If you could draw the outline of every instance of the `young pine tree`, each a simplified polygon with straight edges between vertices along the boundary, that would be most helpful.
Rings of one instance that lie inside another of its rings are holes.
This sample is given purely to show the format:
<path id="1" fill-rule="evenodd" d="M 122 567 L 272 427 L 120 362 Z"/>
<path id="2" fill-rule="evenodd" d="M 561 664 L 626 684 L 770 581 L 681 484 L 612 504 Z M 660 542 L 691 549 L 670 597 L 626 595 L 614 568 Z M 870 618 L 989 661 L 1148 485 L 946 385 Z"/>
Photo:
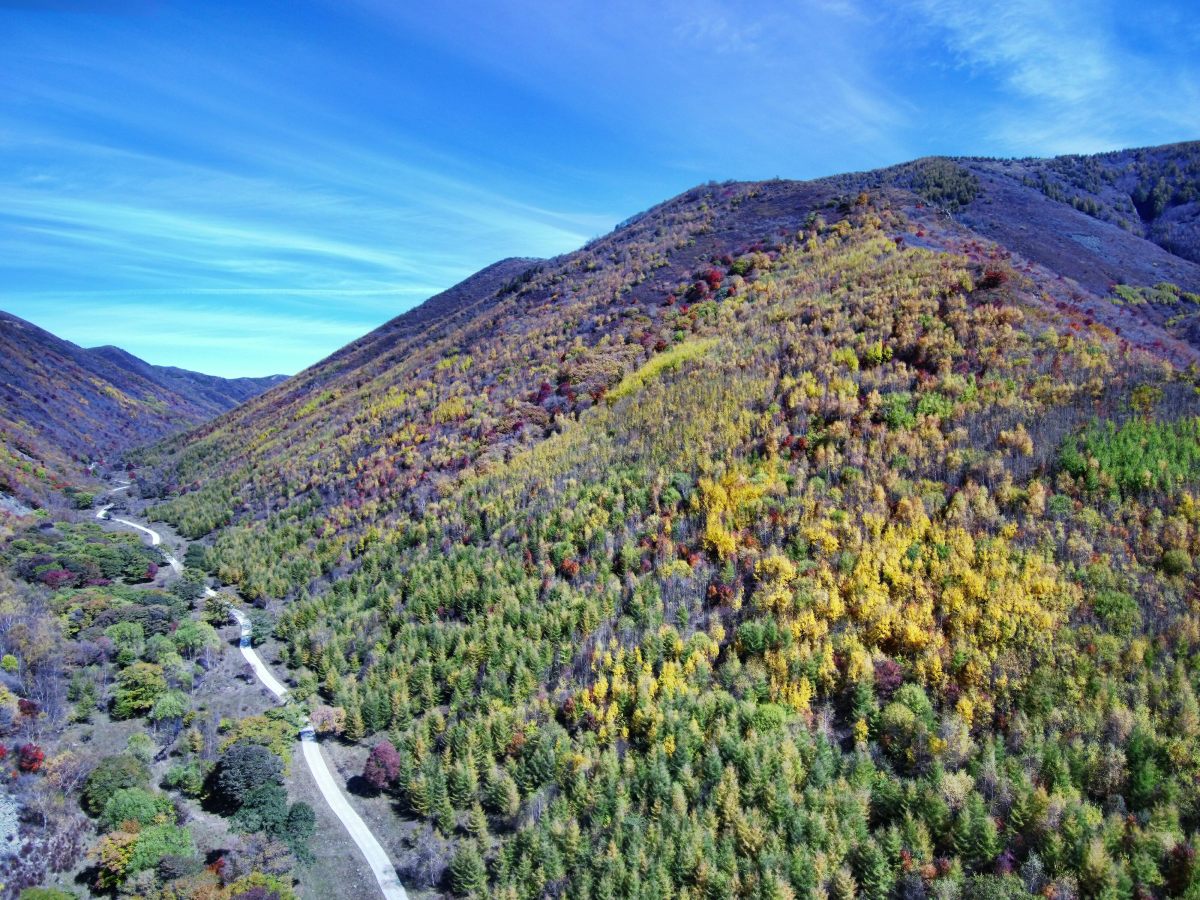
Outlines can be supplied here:
<path id="1" fill-rule="evenodd" d="M 463 843 L 451 861 L 449 868 L 451 887 L 457 895 L 467 897 L 482 897 L 487 888 L 487 872 L 485 862 L 476 844 L 472 840 Z"/>

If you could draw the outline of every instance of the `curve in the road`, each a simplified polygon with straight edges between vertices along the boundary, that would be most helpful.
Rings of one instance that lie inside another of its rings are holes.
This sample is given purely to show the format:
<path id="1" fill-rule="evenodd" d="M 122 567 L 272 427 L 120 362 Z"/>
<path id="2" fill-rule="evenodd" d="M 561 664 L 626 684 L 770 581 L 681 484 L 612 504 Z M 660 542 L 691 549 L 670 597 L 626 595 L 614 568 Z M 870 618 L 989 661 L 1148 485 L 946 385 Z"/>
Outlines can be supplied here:
<path id="1" fill-rule="evenodd" d="M 151 546 L 159 546 L 161 542 L 161 536 L 157 531 L 128 520 L 109 515 L 108 511 L 114 504 L 110 503 L 99 508 L 96 513 L 96 518 L 102 520 L 109 520 L 137 530 L 149 536 Z M 164 550 L 163 555 L 167 563 L 175 574 L 182 574 L 183 565 L 174 555 Z M 128 488 L 129 484 L 124 484 L 107 492 L 112 493 Z"/>
<path id="2" fill-rule="evenodd" d="M 241 628 L 240 645 L 240 650 L 243 656 L 251 666 L 261 682 L 277 699 L 282 700 L 287 692 L 287 688 L 275 678 L 262 660 L 252 648 L 252 626 L 247 617 L 239 611 L 231 608 L 231 612 Z M 206 588 L 206 596 L 213 596 L 217 593 L 210 588 Z"/>
<path id="3" fill-rule="evenodd" d="M 407 894 L 387 854 L 367 825 L 350 805 L 329 768 L 318 744 L 311 724 L 307 723 L 300 733 L 302 753 L 317 786 L 332 812 L 337 816 L 363 855 L 376 879 L 385 900 L 407 900 Z M 238 610 L 230 608 L 241 629 L 240 650 L 264 686 L 279 700 L 283 700 L 287 692 L 287 688 L 278 682 L 251 646 L 252 627 L 247 617 Z"/>
<path id="4" fill-rule="evenodd" d="M 371 868 L 385 900 L 407 900 L 407 894 L 387 854 L 367 825 L 348 802 L 327 764 L 310 724 L 306 724 L 300 734 L 302 754 L 317 786 L 330 809 L 341 822 Z M 276 679 L 251 646 L 252 627 L 247 617 L 235 608 L 230 611 L 241 627 L 240 651 L 264 686 L 279 700 L 283 700 L 287 692 L 287 688 Z M 99 509 L 96 514 L 97 519 L 108 519 L 150 535 L 152 547 L 161 544 L 161 535 L 154 530 L 129 520 L 107 516 L 110 504 Z M 182 567 L 172 555 L 165 554 L 168 562 L 177 574 L 182 572 Z M 206 587 L 206 596 L 213 596 L 216 592 Z M 113 493 L 129 486 L 123 485 L 108 492 Z"/>

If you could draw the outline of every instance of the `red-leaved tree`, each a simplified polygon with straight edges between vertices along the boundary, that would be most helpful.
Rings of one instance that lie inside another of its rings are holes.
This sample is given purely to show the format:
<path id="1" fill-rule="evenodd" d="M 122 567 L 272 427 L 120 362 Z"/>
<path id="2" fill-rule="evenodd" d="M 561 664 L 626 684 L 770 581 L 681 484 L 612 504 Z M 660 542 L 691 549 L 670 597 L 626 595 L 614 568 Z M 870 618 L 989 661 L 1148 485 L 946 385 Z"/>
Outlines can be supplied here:
<path id="1" fill-rule="evenodd" d="M 387 740 L 381 740 L 371 750 L 363 771 L 363 777 L 375 790 L 380 791 L 384 790 L 392 784 L 399 775 L 401 762 L 398 752 L 391 742 Z"/>
<path id="2" fill-rule="evenodd" d="M 44 760 L 45 755 L 42 749 L 34 744 L 26 744 L 21 746 L 18 752 L 18 768 L 21 772 L 30 773 L 35 773 L 39 771 Z"/>
<path id="3" fill-rule="evenodd" d="M 40 577 L 42 582 L 52 589 L 56 590 L 66 586 L 71 586 L 75 584 L 77 577 L 75 573 L 64 569 L 52 569 L 42 573 Z"/>

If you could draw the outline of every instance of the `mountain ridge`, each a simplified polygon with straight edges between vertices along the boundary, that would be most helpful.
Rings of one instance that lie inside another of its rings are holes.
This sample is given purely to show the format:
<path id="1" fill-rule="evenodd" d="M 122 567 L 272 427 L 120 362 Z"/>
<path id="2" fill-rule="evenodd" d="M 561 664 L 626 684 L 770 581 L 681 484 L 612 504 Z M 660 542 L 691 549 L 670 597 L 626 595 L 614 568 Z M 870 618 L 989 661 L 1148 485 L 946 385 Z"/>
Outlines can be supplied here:
<path id="1" fill-rule="evenodd" d="M 358 746 L 364 780 L 385 797 L 396 832 L 414 835 L 394 850 L 397 873 L 411 889 L 506 897 L 861 897 L 1176 896 L 1200 886 L 1192 855 L 1200 837 L 1197 689 L 1200 677 L 1195 559 L 1200 558 L 1200 354 L 1192 325 L 1200 306 L 1195 264 L 1034 184 L 944 158 L 823 181 L 708 184 L 679 194 L 577 251 L 531 265 L 516 277 L 460 284 L 451 321 L 420 311 L 197 430 L 135 454 L 151 513 L 198 542 L 192 560 L 272 616 L 279 663 L 335 734 Z M 447 877 L 422 862 L 449 860 Z"/>
<path id="2" fill-rule="evenodd" d="M 284 446 L 282 435 L 300 434 L 331 417 L 312 405 L 339 407 L 348 423 L 363 421 L 362 406 L 385 405 L 393 417 L 412 399 L 387 384 L 402 377 L 391 369 L 418 366 L 436 347 L 450 357 L 470 352 L 472 342 L 506 331 L 519 343 L 522 321 L 550 317 L 544 327 L 553 330 L 554 307 L 567 301 L 553 286 L 580 279 L 593 294 L 598 281 L 612 281 L 608 300 L 594 308 L 623 306 L 625 311 L 605 318 L 645 317 L 651 330 L 701 296 L 701 272 L 719 260 L 772 250 L 820 215 L 844 216 L 860 193 L 874 191 L 902 212 L 911 226 L 900 241 L 941 251 L 967 246 L 973 258 L 983 259 L 990 234 L 1007 237 L 1043 220 L 1046 241 L 1012 239 L 1019 249 L 1000 244 L 1003 254 L 1018 253 L 1025 275 L 1036 274 L 1046 301 L 1088 322 L 1101 322 L 1129 345 L 1140 346 L 1183 366 L 1198 362 L 1200 341 L 1200 265 L 1170 252 L 1135 233 L 1050 196 L 1054 191 L 1027 184 L 1029 171 L 1050 168 L 1057 160 L 996 161 L 979 158 L 931 157 L 884 169 L 805 181 L 730 182 L 697 186 L 626 220 L 611 233 L 551 260 L 504 259 L 346 346 L 277 388 L 173 442 L 172 454 L 183 450 L 181 473 L 188 472 L 186 443 L 222 442 L 220 433 L 245 426 L 258 437 L 204 448 L 206 457 L 243 464 L 264 445 Z M 570 320 L 563 328 L 575 327 L 575 341 L 608 343 L 598 370 L 577 371 L 567 363 L 570 352 L 560 352 L 559 366 L 544 365 L 546 381 L 526 383 L 524 396 L 490 377 L 475 387 L 503 400 L 490 419 L 549 421 L 560 415 L 578 416 L 616 384 L 635 359 L 646 359 L 666 336 L 637 329 L 639 346 L 616 352 L 599 327 Z M 1103 155 L 1108 160 L 1144 159 L 1150 168 L 1135 184 L 1169 168 L 1200 180 L 1200 143 L 1185 143 Z M 340 437 L 328 430 L 319 454 L 288 460 L 286 469 L 309 468 L 308 487 L 324 497 L 344 491 L 347 480 L 330 476 L 316 460 Z M 428 437 L 438 427 L 417 431 L 410 453 L 439 455 Z M 500 445 L 510 445 L 512 434 L 493 425 L 470 442 L 481 447 L 498 435 Z M 446 323 L 421 333 L 426 317 L 435 318 L 440 303 L 454 310 Z M 1128 283 L 1146 294 L 1127 304 L 1114 291 Z M 1177 295 L 1158 294 L 1152 288 L 1165 276 L 1176 279 Z M 1020 165 L 1015 174 L 991 175 L 987 167 Z M 146 488 L 154 494 L 180 486 L 169 480 Z M 368 440 L 356 452 L 379 457 Z M 265 435 L 256 417 L 275 420 Z M 1195 215 L 1195 201 L 1187 198 L 1180 208 Z M 539 367 L 532 354 L 523 363 L 529 372 Z M 1189 181 L 1175 193 L 1192 197 Z M 448 464 L 439 458 L 433 468 L 445 470 Z"/>
<path id="3" fill-rule="evenodd" d="M 881 188 L 907 190 L 918 204 L 911 212 L 919 216 L 921 199 L 979 236 L 993 241 L 1083 288 L 1077 300 L 1113 298 L 1113 288 L 1128 281 L 1147 288 L 1161 282 L 1176 283 L 1188 295 L 1200 292 L 1200 158 L 1200 141 L 1081 156 L 1003 160 L 980 157 L 928 157 L 878 170 L 825 177 L 809 181 L 725 182 L 722 189 L 744 189 L 751 185 L 788 185 L 791 193 L 806 197 L 808 212 L 835 197 Z M 363 358 L 375 350 L 377 367 L 385 363 L 386 335 L 411 342 L 425 315 L 433 314 L 438 302 L 451 304 L 477 290 L 481 296 L 454 309 L 459 320 L 475 302 L 497 302 L 492 275 L 499 270 L 511 278 L 532 277 L 534 270 L 613 240 L 708 188 L 700 185 L 624 220 L 611 233 L 552 260 L 515 258 L 497 261 L 410 311 L 399 316 L 298 374 L 287 394 L 294 399 L 334 376 L 352 358 Z M 1176 361 L 1191 360 L 1191 349 L 1200 347 L 1200 311 L 1185 309 L 1181 317 L 1177 298 L 1161 304 L 1152 292 L 1128 317 L 1092 301 L 1090 314 L 1116 319 L 1135 333 L 1147 326 L 1166 332 L 1155 336 Z M 1186 221 L 1186 228 L 1173 245 L 1183 256 L 1150 239 L 1149 222 L 1140 219 L 1134 196 L 1148 185 L 1157 185 L 1166 172 L 1174 179 L 1157 215 L 1167 214 Z M 968 198 L 944 211 L 937 192 L 944 171 L 926 177 L 926 191 L 912 179 L 930 164 L 955 166 L 976 182 Z M 1128 168 L 1143 159 L 1147 168 L 1130 181 Z M 1130 189 L 1122 203 L 1112 195 L 1120 181 Z M 784 214 L 779 225 L 794 228 L 801 218 Z M 1108 203 L 1085 213 L 1088 202 L 1102 199 L 1106 190 Z M 1036 221 L 1048 226 L 1030 231 L 1029 224 Z M 1010 211 L 1008 216 L 996 214 L 996 207 Z"/>
<path id="4" fill-rule="evenodd" d="M 14 315 L 0 311 L 0 370 L 4 401 L 0 417 L 0 487 L 27 500 L 43 502 L 53 496 L 52 488 L 86 479 L 89 463 L 104 463 L 123 451 L 199 423 L 282 381 L 284 377 L 224 379 L 172 367 L 154 366 L 117 347 L 82 348 Z"/>
<path id="5" fill-rule="evenodd" d="M 196 396 L 197 402 L 203 402 L 212 407 L 214 414 L 218 414 L 239 403 L 291 377 L 284 375 L 226 377 L 210 375 L 174 366 L 161 365 L 149 363 L 113 344 L 86 348 L 87 353 L 104 358 L 132 372 L 156 381 L 166 387 L 174 384 L 181 394 L 191 390 Z"/>

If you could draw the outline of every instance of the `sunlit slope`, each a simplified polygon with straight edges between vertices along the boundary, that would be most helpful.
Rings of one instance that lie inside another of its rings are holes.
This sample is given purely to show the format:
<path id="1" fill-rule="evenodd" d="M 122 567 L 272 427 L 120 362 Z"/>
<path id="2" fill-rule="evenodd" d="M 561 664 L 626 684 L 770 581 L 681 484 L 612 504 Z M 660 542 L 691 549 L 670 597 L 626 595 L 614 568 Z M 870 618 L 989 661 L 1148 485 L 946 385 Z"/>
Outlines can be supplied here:
<path id="1" fill-rule="evenodd" d="M 962 223 L 985 214 L 1025 233 L 1045 234 L 1045 252 L 1024 245 L 1016 264 L 1038 274 L 1040 299 L 1085 324 L 1098 323 L 1179 366 L 1196 359 L 1192 334 L 1200 318 L 1200 268 L 1134 233 L 1053 198 L 1013 175 L 990 177 L 989 161 L 927 160 L 888 170 L 806 183 L 783 181 L 705 186 L 671 200 L 575 253 L 547 261 L 504 260 L 364 338 L 236 412 L 145 456 L 161 475 L 147 489 L 157 493 L 192 492 L 161 510 L 193 536 L 238 520 L 253 532 L 274 529 L 254 522 L 290 508 L 287 532 L 303 562 L 295 576 L 271 592 L 290 591 L 339 563 L 349 536 L 433 497 L 436 484 L 483 459 L 500 458 L 561 428 L 561 422 L 591 408 L 629 373 L 695 331 L 696 308 L 739 294 L 766 270 L 774 254 L 820 215 L 837 220 L 866 185 L 907 218 L 894 235 L 933 250 L 968 247 L 978 260 L 992 244 Z M 1001 191 L 1000 182 L 1023 195 L 1020 203 Z M 1022 161 L 1023 171 L 1054 161 Z M 1065 239 L 1077 252 L 1054 250 Z M 1102 287 L 1096 287 L 1098 267 L 1105 266 Z M 1105 231 L 1103 244 L 1088 229 Z"/>
<path id="2" fill-rule="evenodd" d="M 264 503 L 277 511 L 260 520 L 251 501 L 217 538 L 210 563 L 251 597 L 286 598 L 276 625 L 300 695 L 343 709 L 346 737 L 392 744 L 372 773 L 405 816 L 430 823 L 429 844 L 452 863 L 442 888 L 509 897 L 911 895 L 1016 896 L 1075 887 L 1092 895 L 1187 882 L 1181 854 L 1200 822 L 1194 656 L 1200 641 L 1192 563 L 1200 548 L 1200 405 L 1194 376 L 1083 313 L 1076 288 L 916 206 L 911 194 L 856 195 L 714 259 L 717 221 L 739 209 L 781 210 L 781 195 L 757 186 L 716 189 L 704 203 L 715 214 L 674 251 L 698 276 L 663 293 L 651 274 L 628 288 L 566 291 L 552 262 L 524 282 L 561 295 L 540 303 L 519 288 L 420 362 L 398 426 L 348 416 L 331 440 L 412 429 L 356 455 L 312 441 L 294 449 L 304 465 L 326 464 L 324 478 Z M 248 498 L 305 470 L 274 463 L 268 436 L 236 474 Z M 203 487 L 165 507 L 185 525 L 221 496 Z M 323 423 L 339 397 L 304 412 Z M 400 875 L 421 888 L 419 866 Z"/>

